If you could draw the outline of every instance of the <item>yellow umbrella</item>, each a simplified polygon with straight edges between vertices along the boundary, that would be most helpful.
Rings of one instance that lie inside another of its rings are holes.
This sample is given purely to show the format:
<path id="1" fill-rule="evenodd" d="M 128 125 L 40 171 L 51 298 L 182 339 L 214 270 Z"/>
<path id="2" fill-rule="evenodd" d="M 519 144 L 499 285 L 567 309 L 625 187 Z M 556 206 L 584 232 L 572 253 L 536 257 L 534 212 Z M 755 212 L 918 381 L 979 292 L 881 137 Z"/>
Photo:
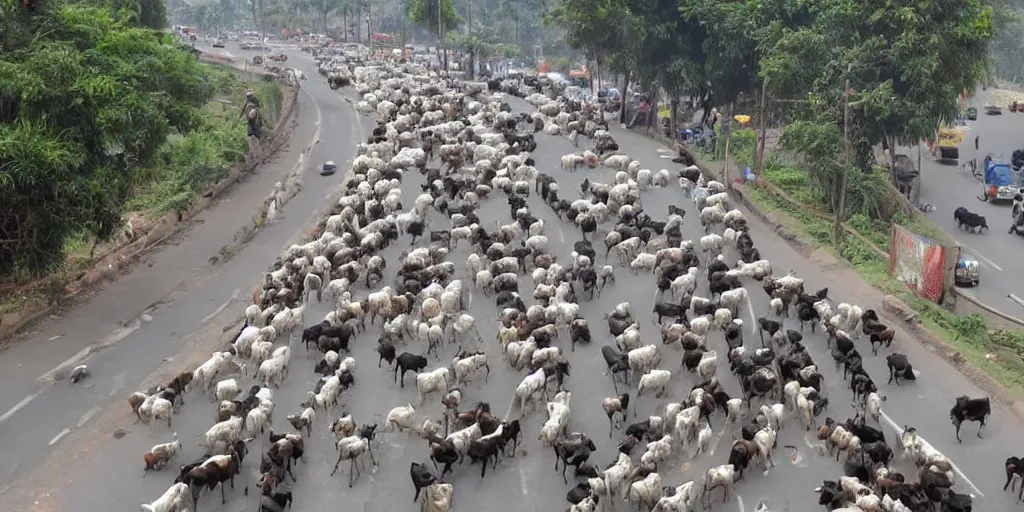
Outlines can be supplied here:
<path id="1" fill-rule="evenodd" d="M 735 121 L 744 127 L 749 125 L 751 121 L 751 116 L 747 115 L 735 115 L 734 118 Z"/>

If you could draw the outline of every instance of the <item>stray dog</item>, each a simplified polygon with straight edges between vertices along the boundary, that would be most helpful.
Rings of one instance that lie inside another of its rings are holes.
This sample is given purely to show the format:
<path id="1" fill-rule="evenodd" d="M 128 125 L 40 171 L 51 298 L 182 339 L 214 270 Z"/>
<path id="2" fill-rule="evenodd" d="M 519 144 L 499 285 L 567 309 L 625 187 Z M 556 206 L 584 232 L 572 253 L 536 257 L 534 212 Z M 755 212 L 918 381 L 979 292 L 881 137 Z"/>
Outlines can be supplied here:
<path id="1" fill-rule="evenodd" d="M 984 216 L 971 212 L 964 207 L 959 207 L 954 212 L 954 220 L 958 223 L 958 228 L 962 230 L 966 229 L 968 232 L 979 233 L 983 230 L 988 230 L 987 220 Z"/>

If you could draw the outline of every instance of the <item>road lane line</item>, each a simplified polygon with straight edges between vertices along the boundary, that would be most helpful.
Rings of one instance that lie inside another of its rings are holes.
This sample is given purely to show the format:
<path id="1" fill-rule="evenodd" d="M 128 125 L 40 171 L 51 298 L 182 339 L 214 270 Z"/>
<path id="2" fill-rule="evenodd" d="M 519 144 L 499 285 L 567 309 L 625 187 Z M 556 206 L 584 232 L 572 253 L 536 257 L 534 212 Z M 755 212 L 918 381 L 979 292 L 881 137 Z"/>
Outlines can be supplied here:
<path id="1" fill-rule="evenodd" d="M 754 309 L 750 300 L 749 295 L 746 295 L 746 303 L 748 308 L 748 312 L 751 320 L 750 328 L 752 334 L 758 334 L 757 327 L 757 321 L 755 316 Z"/>
<path id="2" fill-rule="evenodd" d="M 1008 294 L 1008 298 L 1009 298 L 1013 301 L 1019 306 L 1024 307 L 1024 302 L 1021 298 L 1016 295 L 1011 293 L 1012 294 Z"/>
<path id="3" fill-rule="evenodd" d="M 43 388 L 32 394 L 25 397 L 0 417 L 0 424 L 4 423 L 19 411 L 30 403 L 47 389 Z"/>
<path id="4" fill-rule="evenodd" d="M 948 456 L 946 456 L 950 463 L 955 473 L 966 483 L 973 489 L 976 495 L 984 498 L 985 496 L 979 489 Z M 894 430 L 898 436 L 902 436 L 903 428 L 883 411 L 882 410 L 881 416 Z M 918 437 L 924 438 L 918 433 Z"/>
<path id="5" fill-rule="evenodd" d="M 53 438 L 49 441 L 48 446 L 52 447 L 64 437 L 71 432 L 71 428 L 65 428 L 60 432 Z"/>
<path id="6" fill-rule="evenodd" d="M 1000 272 L 1004 272 L 1002 268 L 991 260 L 984 256 L 979 252 L 968 246 L 957 241 L 957 245 L 961 248 L 966 250 L 973 255 L 976 256 L 989 266 Z"/>
<path id="7" fill-rule="evenodd" d="M 91 409 L 84 414 L 83 415 L 76 424 L 76 429 L 80 428 L 84 425 L 97 414 L 102 411 L 102 407 L 96 406 Z"/>

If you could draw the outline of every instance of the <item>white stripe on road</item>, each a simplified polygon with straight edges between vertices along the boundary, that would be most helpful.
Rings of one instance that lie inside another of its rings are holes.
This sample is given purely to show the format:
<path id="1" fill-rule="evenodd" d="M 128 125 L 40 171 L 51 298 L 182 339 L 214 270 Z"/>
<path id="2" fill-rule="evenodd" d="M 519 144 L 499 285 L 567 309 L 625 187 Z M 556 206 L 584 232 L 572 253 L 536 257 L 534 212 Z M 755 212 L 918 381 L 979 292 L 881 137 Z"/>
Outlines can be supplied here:
<path id="1" fill-rule="evenodd" d="M 0 424 L 4 423 L 19 411 L 30 403 L 47 389 L 43 388 L 30 395 L 26 396 L 14 406 L 0 417 Z"/>
<path id="2" fill-rule="evenodd" d="M 65 428 L 55 436 L 49 441 L 48 446 L 52 446 L 54 445 L 71 432 L 70 428 Z"/>
<path id="3" fill-rule="evenodd" d="M 986 497 L 978 488 L 960 469 L 951 459 L 947 456 L 954 471 L 960 478 L 972 488 L 977 496 Z M 894 430 L 898 436 L 902 436 L 903 428 L 883 411 L 882 410 L 881 416 Z M 918 434 L 918 437 L 924 438 Z"/>
<path id="4" fill-rule="evenodd" d="M 747 295 L 746 300 L 748 311 L 751 321 L 751 334 L 758 334 L 757 326 L 758 326 L 754 311 L 754 309 L 750 300 L 749 295 Z"/>
<path id="5" fill-rule="evenodd" d="M 956 242 L 958 246 L 962 249 L 966 249 L 970 253 L 976 256 L 985 263 L 1000 272 L 1004 272 L 1002 268 L 991 260 L 984 256 L 979 252 L 968 246 L 959 242 Z"/>

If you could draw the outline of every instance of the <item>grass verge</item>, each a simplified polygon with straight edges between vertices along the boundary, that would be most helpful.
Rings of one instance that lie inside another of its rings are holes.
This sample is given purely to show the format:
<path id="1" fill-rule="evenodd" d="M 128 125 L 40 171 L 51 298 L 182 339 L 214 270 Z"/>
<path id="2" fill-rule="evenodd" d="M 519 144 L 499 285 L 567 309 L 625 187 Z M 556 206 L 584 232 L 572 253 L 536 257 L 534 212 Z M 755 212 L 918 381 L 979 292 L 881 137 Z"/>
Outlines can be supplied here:
<path id="1" fill-rule="evenodd" d="M 1024 333 L 1018 331 L 989 329 L 984 318 L 977 313 L 966 315 L 956 314 L 931 302 L 914 296 L 907 287 L 889 275 L 887 259 L 883 258 L 861 239 L 848 235 L 838 248 L 833 237 L 833 221 L 823 217 L 821 195 L 812 185 L 807 172 L 797 167 L 781 163 L 778 159 L 767 158 L 759 179 L 771 183 L 774 187 L 752 185 L 747 188 L 748 195 L 763 211 L 772 213 L 793 232 L 850 264 L 866 282 L 884 293 L 896 296 L 918 313 L 923 325 L 942 340 L 957 348 L 968 361 L 990 375 L 1006 388 L 1013 397 L 1024 400 Z M 948 240 L 948 236 L 922 215 L 908 216 L 897 211 L 888 221 L 872 218 L 862 213 L 853 214 L 845 223 L 883 251 L 889 251 L 891 223 L 896 223 L 918 234 L 937 240 Z M 754 134 L 748 130 L 739 130 L 733 133 L 730 145 L 730 159 L 742 170 L 752 161 Z M 724 152 L 720 144 L 715 154 L 704 154 L 711 160 L 722 160 Z"/>
<path id="2" fill-rule="evenodd" d="M 248 147 L 245 121 L 240 114 L 246 89 L 253 88 L 261 107 L 264 134 L 269 134 L 281 116 L 285 92 L 278 83 L 261 81 L 228 66 L 207 64 L 208 77 L 216 84 L 216 96 L 202 108 L 200 126 L 186 135 L 172 134 L 159 149 L 154 165 L 135 171 L 133 196 L 126 205 L 124 219 L 138 219 L 142 225 L 159 219 L 170 210 L 185 211 L 193 205 L 199 194 L 225 177 L 234 165 L 244 160 Z M 20 290 L 17 285 L 8 286 L 8 292 L 0 294 L 0 325 L 4 316 L 42 307 L 63 298 L 66 283 L 82 276 L 92 262 L 93 256 L 103 254 L 108 245 L 118 240 L 97 244 L 95 238 L 83 233 L 76 233 L 64 240 L 65 264 L 40 281 L 45 285 Z"/>

